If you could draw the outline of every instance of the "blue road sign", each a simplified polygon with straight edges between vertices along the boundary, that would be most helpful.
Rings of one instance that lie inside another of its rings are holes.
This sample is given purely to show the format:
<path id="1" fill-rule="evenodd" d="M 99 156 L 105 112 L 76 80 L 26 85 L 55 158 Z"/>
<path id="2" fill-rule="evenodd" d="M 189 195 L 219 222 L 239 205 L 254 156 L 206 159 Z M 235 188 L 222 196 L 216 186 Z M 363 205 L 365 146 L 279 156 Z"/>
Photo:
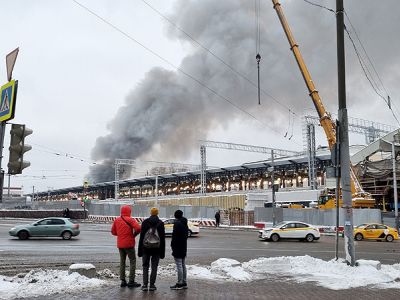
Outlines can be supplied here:
<path id="1" fill-rule="evenodd" d="M 12 80 L 11 81 L 1 87 L 0 109 L 0 121 L 6 121 L 10 120 L 14 118 L 14 115 L 16 103 L 16 98 L 18 81 Z"/>

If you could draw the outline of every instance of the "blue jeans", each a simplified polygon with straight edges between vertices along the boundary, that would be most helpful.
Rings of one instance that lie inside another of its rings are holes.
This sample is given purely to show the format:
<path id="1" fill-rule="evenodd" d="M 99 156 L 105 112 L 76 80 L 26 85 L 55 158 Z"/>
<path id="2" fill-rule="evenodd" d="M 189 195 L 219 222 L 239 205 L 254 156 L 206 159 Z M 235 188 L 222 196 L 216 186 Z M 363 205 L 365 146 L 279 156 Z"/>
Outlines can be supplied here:
<path id="1" fill-rule="evenodd" d="M 186 283 L 187 273 L 186 269 L 185 258 L 174 258 L 176 264 L 178 277 L 178 283 L 181 284 Z"/>

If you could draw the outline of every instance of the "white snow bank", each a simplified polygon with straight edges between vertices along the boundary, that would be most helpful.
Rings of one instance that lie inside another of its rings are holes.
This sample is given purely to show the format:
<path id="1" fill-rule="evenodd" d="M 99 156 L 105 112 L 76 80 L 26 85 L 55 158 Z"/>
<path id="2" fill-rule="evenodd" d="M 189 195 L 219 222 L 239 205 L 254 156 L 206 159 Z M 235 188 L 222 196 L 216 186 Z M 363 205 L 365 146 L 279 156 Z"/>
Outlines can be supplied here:
<path id="1" fill-rule="evenodd" d="M 95 269 L 95 266 L 92 264 L 74 264 L 70 265 L 69 269 L 72 270 L 77 270 L 82 269 L 86 270 Z"/>
<path id="2" fill-rule="evenodd" d="M 30 298 L 47 295 L 58 293 L 75 293 L 80 291 L 98 287 L 108 283 L 106 281 L 98 279 L 90 279 L 77 273 L 73 273 L 68 276 L 68 271 L 52 270 L 45 270 L 39 269 L 37 270 L 33 270 L 21 278 L 18 276 L 13 277 L 1 276 L 0 274 L 0 299 Z"/>
<path id="3" fill-rule="evenodd" d="M 222 277 L 226 277 L 230 279 L 241 281 L 248 281 L 252 279 L 252 276 L 247 272 L 242 267 L 240 262 L 232 259 L 225 258 L 221 258 L 211 263 L 211 272 L 214 273 L 221 275 Z"/>
<path id="4" fill-rule="evenodd" d="M 243 281 L 247 282 L 260 279 L 270 278 L 273 280 L 282 280 L 278 277 L 285 277 L 300 282 L 313 282 L 323 287 L 335 290 L 346 289 L 360 287 L 391 288 L 396 288 L 400 289 L 400 264 L 388 265 L 381 265 L 381 269 L 377 269 L 378 261 L 361 260 L 359 267 L 350 267 L 343 261 L 326 261 L 308 256 L 287 256 L 285 257 L 280 257 L 260 258 L 241 263 L 235 260 L 227 258 L 221 258 L 211 263 L 211 266 L 187 265 L 187 271 L 188 277 L 198 279 L 220 281 Z M 174 264 L 159 267 L 159 275 L 164 276 L 176 276 L 176 269 Z"/>
<path id="5" fill-rule="evenodd" d="M 366 264 L 356 267 L 350 267 L 342 261 L 326 261 L 308 256 L 303 256 L 291 257 L 286 257 L 260 258 L 243 263 L 243 268 L 249 272 L 255 274 L 264 275 L 271 274 L 289 276 L 299 282 L 316 282 L 317 284 L 327 288 L 336 290 L 353 288 L 373 285 L 380 288 L 400 288 L 400 264 L 390 265 L 382 265 L 381 270 L 377 270 L 376 266 Z"/>

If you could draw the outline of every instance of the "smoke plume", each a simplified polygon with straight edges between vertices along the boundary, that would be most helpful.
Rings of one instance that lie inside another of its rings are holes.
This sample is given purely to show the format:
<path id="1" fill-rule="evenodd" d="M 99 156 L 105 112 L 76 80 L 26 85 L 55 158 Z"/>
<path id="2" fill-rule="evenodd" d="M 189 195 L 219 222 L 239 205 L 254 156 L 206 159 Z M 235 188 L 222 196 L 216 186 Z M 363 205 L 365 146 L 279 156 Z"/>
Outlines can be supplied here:
<path id="1" fill-rule="evenodd" d="M 109 124 L 109 134 L 98 138 L 92 152 L 92 159 L 103 163 L 91 167 L 90 176 L 93 182 L 101 182 L 113 180 L 114 176 L 113 163 L 115 158 L 135 159 L 144 157 L 150 153 L 162 160 L 176 160 L 183 161 L 193 150 L 198 149 L 197 140 L 206 138 L 208 133 L 218 126 L 226 126 L 237 118 L 249 120 L 248 116 L 180 72 L 153 67 L 126 98 L 126 103 Z M 257 82 L 256 56 L 256 23 L 254 1 L 242 0 L 177 0 L 175 7 L 175 12 L 170 18 L 195 39 L 253 82 Z M 333 110 L 336 106 L 336 38 L 335 15 L 319 8 L 313 7 L 302 1 L 282 1 L 283 8 L 312 75 L 328 109 Z M 188 37 L 171 25 L 166 30 L 169 37 L 191 46 L 188 54 L 183 59 L 179 67 L 209 87 L 251 113 L 283 134 L 285 130 L 281 124 L 287 124 L 288 110 L 268 97 L 262 94 L 262 105 L 258 106 L 257 89 L 191 41 Z M 270 1 L 261 1 L 260 21 L 261 87 L 275 96 L 281 102 L 301 114 L 305 107 L 313 107 L 308 97 L 304 83 L 288 45 L 286 38 Z M 364 9 L 359 15 L 354 15 L 353 23 L 359 26 L 361 18 L 368 16 L 371 21 L 378 19 L 372 13 L 385 13 L 372 1 L 348 1 L 349 11 L 358 4 Z M 349 89 L 350 94 L 357 102 L 357 95 L 352 91 L 365 84 L 358 69 L 358 75 L 349 79 L 357 88 Z M 349 69 L 358 68 L 357 63 L 350 54 Z M 334 1 L 325 1 L 325 4 L 334 8 Z M 353 52 L 349 45 L 346 51 Z M 379 28 L 372 28 L 376 33 Z"/>

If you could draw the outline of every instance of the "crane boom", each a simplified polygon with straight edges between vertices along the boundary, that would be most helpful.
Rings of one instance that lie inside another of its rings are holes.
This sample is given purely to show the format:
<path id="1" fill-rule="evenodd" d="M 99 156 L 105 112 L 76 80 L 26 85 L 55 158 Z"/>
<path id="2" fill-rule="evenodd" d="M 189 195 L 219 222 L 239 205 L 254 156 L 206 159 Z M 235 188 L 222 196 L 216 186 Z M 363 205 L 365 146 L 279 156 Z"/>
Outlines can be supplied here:
<path id="1" fill-rule="evenodd" d="M 333 122 L 330 114 L 326 111 L 321 99 L 308 70 L 299 49 L 299 47 L 294 38 L 287 21 L 284 15 L 280 4 L 278 0 L 272 0 L 273 6 L 277 13 L 290 45 L 290 48 L 294 55 L 297 63 L 306 85 L 310 96 L 317 111 L 319 117 L 320 123 L 323 128 L 327 138 L 330 150 L 336 142 L 336 131 L 334 122 Z"/>
<path id="2" fill-rule="evenodd" d="M 317 90 L 300 52 L 299 47 L 295 40 L 288 23 L 284 15 L 281 5 L 278 0 L 272 0 L 273 6 L 278 16 L 290 45 L 290 48 L 295 58 L 306 85 L 310 96 L 317 111 L 320 123 L 324 131 L 328 141 L 329 148 L 331 149 L 336 142 L 336 127 L 329 112 L 327 112 L 324 106 Z M 365 193 L 355 174 L 355 173 L 351 165 L 350 169 L 351 183 L 351 190 L 354 195 L 355 193 L 355 198 L 360 199 L 357 201 L 363 202 L 368 206 L 375 202 L 370 196 Z M 366 201 L 360 201 L 362 198 Z"/>

